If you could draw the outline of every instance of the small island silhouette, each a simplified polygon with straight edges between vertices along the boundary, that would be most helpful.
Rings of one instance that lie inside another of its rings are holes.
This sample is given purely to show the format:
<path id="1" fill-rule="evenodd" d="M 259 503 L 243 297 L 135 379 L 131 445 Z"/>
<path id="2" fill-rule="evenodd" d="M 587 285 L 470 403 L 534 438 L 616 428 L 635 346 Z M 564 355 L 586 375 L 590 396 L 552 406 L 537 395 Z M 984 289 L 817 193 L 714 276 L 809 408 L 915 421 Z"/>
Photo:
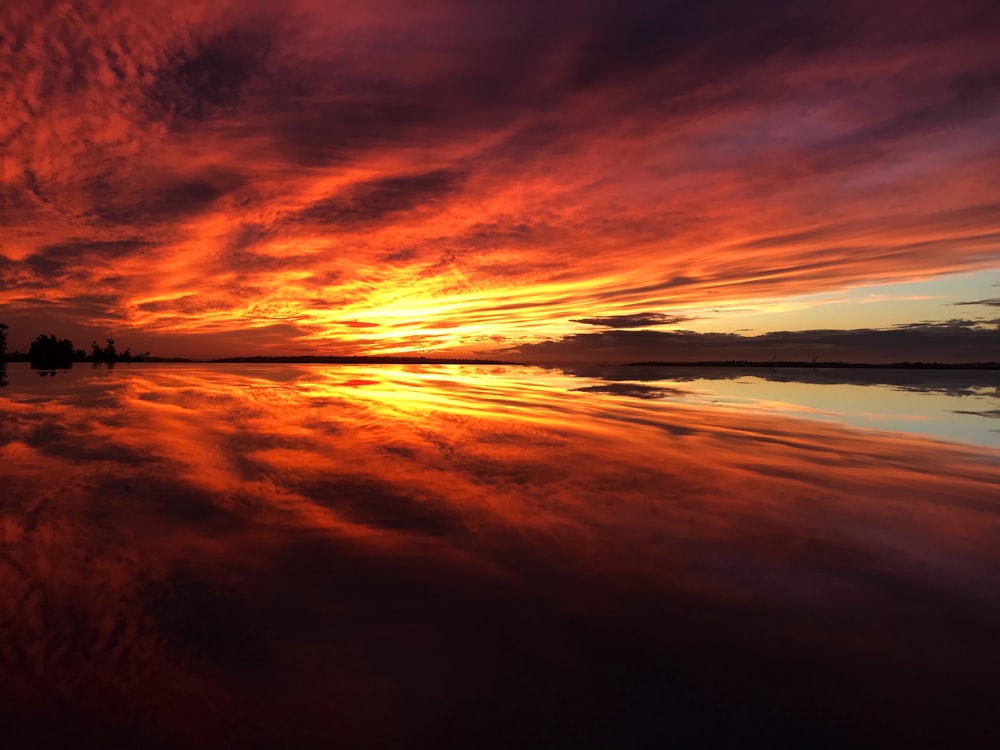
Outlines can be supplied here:
<path id="1" fill-rule="evenodd" d="M 118 350 L 114 339 L 108 338 L 104 346 L 92 341 L 90 353 L 74 347 L 71 340 L 58 337 L 54 334 L 40 334 L 31 344 L 27 353 L 7 351 L 7 325 L 0 322 L 0 387 L 7 385 L 6 376 L 6 362 L 27 362 L 43 376 L 55 374 L 59 370 L 69 370 L 74 363 L 89 362 L 96 366 L 105 364 L 110 367 L 119 362 L 147 361 L 151 358 L 148 352 L 133 356 L 130 349 Z"/>
<path id="2" fill-rule="evenodd" d="M 8 383 L 6 376 L 6 345 L 7 341 L 6 336 L 7 325 L 0 323 L 0 388 L 5 387 Z"/>

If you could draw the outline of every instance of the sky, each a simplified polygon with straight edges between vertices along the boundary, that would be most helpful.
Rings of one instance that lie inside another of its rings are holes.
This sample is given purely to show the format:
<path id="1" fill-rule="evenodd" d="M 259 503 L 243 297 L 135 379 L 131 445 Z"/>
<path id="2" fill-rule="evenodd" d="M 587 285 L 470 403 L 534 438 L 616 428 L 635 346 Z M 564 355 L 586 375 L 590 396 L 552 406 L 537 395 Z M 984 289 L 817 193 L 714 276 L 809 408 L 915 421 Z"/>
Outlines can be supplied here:
<path id="1" fill-rule="evenodd" d="M 0 321 L 9 324 L 9 348 L 24 350 L 40 332 L 71 338 L 80 349 L 111 335 L 123 346 L 161 356 L 450 354 L 532 361 L 615 361 L 747 358 L 1000 361 L 1000 5 L 993 1 L 849 0 L 844 2 L 613 0 L 364 0 L 168 0 L 8 0 L 0 6 Z"/>

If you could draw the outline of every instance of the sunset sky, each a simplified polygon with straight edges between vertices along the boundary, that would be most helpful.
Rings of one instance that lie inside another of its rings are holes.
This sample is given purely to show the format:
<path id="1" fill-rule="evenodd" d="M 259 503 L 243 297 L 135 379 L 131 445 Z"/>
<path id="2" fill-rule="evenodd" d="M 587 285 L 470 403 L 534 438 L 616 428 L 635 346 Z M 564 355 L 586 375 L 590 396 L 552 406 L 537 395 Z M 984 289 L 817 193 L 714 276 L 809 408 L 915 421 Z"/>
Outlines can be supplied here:
<path id="1" fill-rule="evenodd" d="M 24 350 L 40 332 L 70 337 L 79 348 L 111 335 L 130 349 L 165 356 L 215 357 L 245 354 L 446 354 L 535 361 L 738 358 L 1000 360 L 1000 5 L 994 0 L 779 1 L 563 0 L 238 0 L 8 0 L 0 5 L 0 321 L 9 324 L 10 348 Z"/>

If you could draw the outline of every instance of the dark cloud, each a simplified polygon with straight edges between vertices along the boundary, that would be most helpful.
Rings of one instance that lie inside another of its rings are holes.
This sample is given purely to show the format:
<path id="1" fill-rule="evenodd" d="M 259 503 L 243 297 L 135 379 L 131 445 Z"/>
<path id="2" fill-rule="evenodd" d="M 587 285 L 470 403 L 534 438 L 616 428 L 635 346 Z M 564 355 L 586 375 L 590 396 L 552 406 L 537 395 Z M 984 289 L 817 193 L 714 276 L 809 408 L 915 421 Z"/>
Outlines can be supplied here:
<path id="1" fill-rule="evenodd" d="M 690 382 L 700 380 L 734 380 L 749 376 L 773 382 L 789 382 L 830 385 L 841 384 L 872 386 L 883 385 L 899 390 L 922 393 L 932 393 L 1000 399 L 1000 387 L 996 370 L 938 369 L 914 368 L 816 368 L 810 365 L 803 367 L 678 366 L 664 365 L 618 366 L 578 364 L 559 368 L 568 374 L 577 377 L 596 378 L 613 383 L 627 385 L 633 381 L 644 383 L 650 381 Z"/>
<path id="2" fill-rule="evenodd" d="M 555 272 L 565 269 L 568 265 L 566 261 L 558 259 L 547 259 L 542 256 L 519 262 L 475 263 L 474 267 L 477 273 L 482 274 L 488 278 L 501 279 L 507 277 L 525 277 L 533 275 L 549 275 Z"/>
<path id="3" fill-rule="evenodd" d="M 275 236 L 272 229 L 260 223 L 242 223 L 229 237 L 229 248 L 236 252 L 242 251 L 264 243 Z"/>
<path id="4" fill-rule="evenodd" d="M 576 5 L 571 13 L 559 2 L 486 4 L 447 9 L 452 24 L 491 31 L 463 38 L 417 22 L 407 35 L 383 27 L 377 39 L 362 34 L 324 59 L 296 60 L 283 66 L 277 50 L 257 99 L 247 105 L 257 107 L 268 132 L 287 156 L 315 167 L 345 161 L 380 148 L 414 143 L 444 147 L 457 139 L 516 126 L 502 145 L 507 154 L 558 145 L 570 133 L 592 130 L 610 123 L 610 118 L 567 118 L 559 115 L 559 107 L 577 95 L 616 90 L 616 110 L 714 108 L 722 101 L 748 97 L 742 87 L 718 84 L 779 56 L 789 59 L 819 54 L 843 36 L 846 23 L 833 9 L 793 7 L 783 0 L 752 11 L 727 0 L 703 3 L 639 1 L 626 5 L 600 0 Z M 352 53 L 368 44 L 393 50 L 382 65 L 358 58 Z M 449 60 L 428 79 L 419 65 L 392 65 L 391 60 L 417 61 L 428 56 Z M 295 29 L 273 46 L 291 48 L 305 32 Z M 557 116 L 551 119 L 531 116 L 545 110 Z"/>
<path id="5" fill-rule="evenodd" d="M 333 270 L 316 271 L 312 272 L 309 278 L 303 280 L 303 282 L 319 288 L 326 288 L 337 283 L 343 279 L 344 274 L 341 270 L 331 269 Z M 318 304 L 322 302 L 321 306 L 328 306 L 336 302 L 339 304 L 345 303 L 347 301 L 339 298 L 335 300 L 326 299 L 322 300 L 316 299 L 312 304 Z"/>
<path id="6" fill-rule="evenodd" d="M 108 264 L 135 253 L 141 253 L 153 247 L 152 243 L 130 239 L 117 241 L 102 241 L 70 240 L 65 242 L 42 246 L 21 260 L 12 260 L 0 254 L 0 288 L 7 290 L 26 290 L 43 291 L 71 277 L 79 281 L 89 281 L 99 284 L 104 282 L 101 272 Z"/>
<path id="7" fill-rule="evenodd" d="M 670 315 L 662 313 L 647 312 L 633 314 L 574 319 L 570 322 L 582 323 L 589 325 L 621 329 L 640 328 L 652 326 L 669 325 L 692 320 L 690 316 L 678 315 Z"/>
<path id="8" fill-rule="evenodd" d="M 140 227 L 173 222 L 197 216 L 208 210 L 220 199 L 244 186 L 246 179 L 233 172 L 216 171 L 205 175 L 192 178 L 165 178 L 134 194 L 122 194 L 110 187 L 105 187 L 95 190 L 95 201 L 88 215 L 105 223 Z"/>
<path id="9" fill-rule="evenodd" d="M 169 312 L 184 316 L 201 314 L 229 309 L 233 303 L 230 299 L 223 297 L 214 297 L 201 294 L 197 295 L 191 294 L 168 300 L 160 300 L 141 303 L 135 306 L 140 310 L 147 312 Z"/>
<path id="10" fill-rule="evenodd" d="M 404 263 L 413 259 L 418 255 L 418 251 L 414 248 L 406 248 L 384 253 L 378 257 L 378 262 L 389 263 Z"/>
<path id="11" fill-rule="evenodd" d="M 124 295 L 112 292 L 106 293 L 95 293 L 77 294 L 60 299 L 58 305 L 71 314 L 82 314 L 86 319 L 105 318 L 118 314 L 125 299 Z"/>
<path id="12" fill-rule="evenodd" d="M 161 312 L 178 310 L 180 305 L 192 296 L 186 296 L 172 300 L 161 300 L 139 303 L 136 307 L 140 310 L 150 312 Z"/>
<path id="13" fill-rule="evenodd" d="M 315 99 L 303 97 L 300 103 L 285 97 L 286 103 L 272 117 L 269 134 L 282 155 L 291 160 L 312 167 L 349 162 L 381 147 L 393 147 L 409 142 L 428 142 L 430 137 L 426 131 L 441 118 L 440 113 L 429 105 L 390 97 L 387 101 L 372 101 L 362 93 L 355 100 L 345 101 L 343 95 L 332 103 L 319 94 Z M 447 135 L 453 137 L 462 131 L 455 123 Z"/>
<path id="14" fill-rule="evenodd" d="M 626 13 L 615 3 L 600 3 L 588 26 L 590 37 L 580 48 L 570 71 L 569 84 L 574 87 L 588 87 L 600 84 L 634 80 L 637 75 L 661 70 L 670 63 L 683 59 L 689 72 L 674 78 L 663 93 L 674 96 L 750 65 L 763 63 L 771 57 L 816 54 L 843 39 L 846 25 L 844 15 L 822 6 L 803 8 L 785 0 L 772 0 L 750 6 L 725 0 L 697 3 L 679 1 L 672 2 L 644 1 L 630 4 Z"/>
<path id="15" fill-rule="evenodd" d="M 309 266 L 314 257 L 307 254 L 297 253 L 290 253 L 279 255 L 243 250 L 239 250 L 225 254 L 224 259 L 227 265 L 238 268 L 243 276 L 252 276 L 256 274 L 277 272 L 282 270 L 299 269 Z"/>
<path id="16" fill-rule="evenodd" d="M 898 324 L 893 328 L 900 329 L 914 329 L 918 330 L 939 329 L 971 329 L 980 326 L 984 321 L 979 320 L 961 319 L 956 318 L 945 321 L 925 321 L 910 323 Z"/>
<path id="17" fill-rule="evenodd" d="M 63 276 L 71 270 L 82 270 L 95 263 L 106 263 L 150 248 L 152 244 L 141 240 L 102 241 L 86 241 L 80 240 L 43 246 L 36 252 L 26 258 L 24 262 L 41 280 L 50 280 Z"/>
<path id="18" fill-rule="evenodd" d="M 156 73 L 146 91 L 153 116 L 182 122 L 186 120 L 202 121 L 210 117 L 225 114 L 241 102 L 246 87 L 253 77 L 264 72 L 273 39 L 267 28 L 263 26 L 257 29 L 235 28 L 204 38 L 196 39 L 189 45 L 171 52 L 166 62 Z"/>
<path id="19" fill-rule="evenodd" d="M 967 301 L 963 301 L 954 303 L 952 304 L 960 306 L 963 305 L 981 305 L 995 307 L 1000 307 L 1000 298 L 992 298 L 986 299 Z"/>
<path id="20" fill-rule="evenodd" d="M 79 258 L 92 257 L 98 257 L 112 259 L 128 256 L 136 251 L 150 247 L 151 243 L 137 239 L 108 241 L 89 241 L 81 240 L 43 246 L 35 256 L 56 257 L 72 261 Z"/>
<path id="21" fill-rule="evenodd" d="M 552 241 L 558 230 L 553 227 L 542 224 L 531 224 L 524 222 L 512 222 L 508 223 L 493 222 L 489 223 L 478 223 L 463 235 L 457 239 L 462 246 L 478 249 L 485 249 L 514 246 L 528 246 L 543 242 Z"/>
<path id="22" fill-rule="evenodd" d="M 648 400 L 665 398 L 669 396 L 682 396 L 687 392 L 682 389 L 655 386 L 633 383 L 609 383 L 572 389 L 577 392 L 595 393 L 624 396 Z"/>
<path id="23" fill-rule="evenodd" d="M 968 415 L 979 416 L 996 419 L 1000 419 L 1000 409 L 989 409 L 987 410 L 982 410 L 978 411 L 972 410 L 954 410 L 954 413 Z"/>
<path id="24" fill-rule="evenodd" d="M 316 202 L 296 214 L 293 221 L 346 229 L 371 224 L 391 216 L 434 204 L 460 189 L 466 177 L 464 172 L 445 169 L 439 169 L 420 174 L 393 176 L 358 183 L 332 197 Z"/>
<path id="25" fill-rule="evenodd" d="M 827 142 L 820 147 L 820 152 L 840 152 L 841 158 L 846 158 L 845 153 L 854 149 L 860 157 L 876 148 L 888 147 L 912 136 L 924 137 L 944 130 L 966 127 L 972 122 L 984 120 L 993 116 L 1000 108 L 1000 64 L 984 69 L 940 74 L 924 77 L 925 92 L 920 104 L 906 107 L 881 121 L 868 124 L 845 135 Z"/>
<path id="26" fill-rule="evenodd" d="M 928 230 L 939 227 L 947 232 L 975 238 L 992 239 L 992 231 L 983 236 L 980 229 L 985 226 L 992 227 L 992 223 L 1000 212 L 1000 202 L 989 202 L 958 208 L 934 211 L 930 213 L 904 211 L 890 213 L 883 216 L 840 222 L 832 222 L 818 227 L 800 231 L 770 235 L 739 242 L 734 246 L 746 249 L 769 249 L 802 246 L 816 246 L 816 256 L 847 250 L 870 253 L 877 248 L 849 244 L 856 236 L 895 225 L 905 225 L 914 230 Z M 907 245 L 915 247 L 921 243 L 911 241 Z"/>

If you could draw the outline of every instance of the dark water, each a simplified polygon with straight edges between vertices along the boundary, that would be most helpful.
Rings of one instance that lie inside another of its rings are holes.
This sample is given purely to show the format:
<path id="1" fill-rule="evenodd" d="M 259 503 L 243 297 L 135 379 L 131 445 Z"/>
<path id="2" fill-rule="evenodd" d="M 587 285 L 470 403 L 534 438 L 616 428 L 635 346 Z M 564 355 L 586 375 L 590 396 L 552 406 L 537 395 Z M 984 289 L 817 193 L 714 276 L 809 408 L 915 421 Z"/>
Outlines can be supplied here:
<path id="1" fill-rule="evenodd" d="M 4 747 L 361 747 L 382 748 L 643 747 L 999 747 L 1000 739 L 1000 456 L 997 383 L 984 373 L 886 383 L 885 375 L 828 373 L 730 374 L 646 370 L 423 367 L 145 366 L 73 370 L 45 377 L 14 364 L 0 395 L 0 743 Z"/>

